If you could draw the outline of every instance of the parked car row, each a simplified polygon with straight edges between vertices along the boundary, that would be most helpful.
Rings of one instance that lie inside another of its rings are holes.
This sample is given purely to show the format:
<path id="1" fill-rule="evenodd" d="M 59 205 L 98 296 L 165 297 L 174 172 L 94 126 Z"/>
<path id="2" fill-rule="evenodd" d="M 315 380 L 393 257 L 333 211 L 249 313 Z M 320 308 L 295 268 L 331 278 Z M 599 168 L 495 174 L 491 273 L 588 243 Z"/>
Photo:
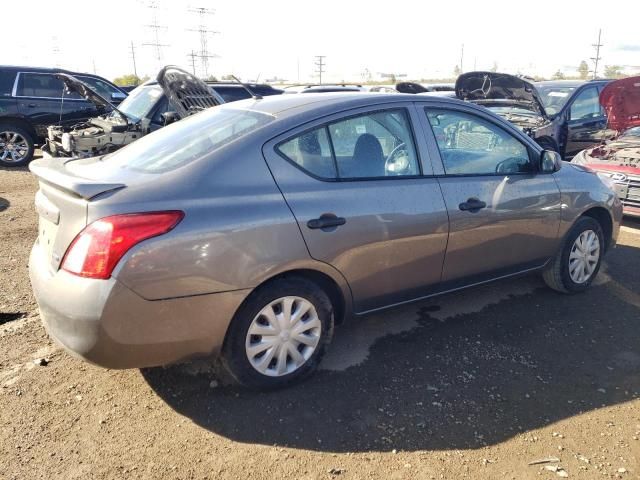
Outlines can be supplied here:
<path id="1" fill-rule="evenodd" d="M 594 281 L 605 253 L 615 244 L 622 214 L 621 201 L 598 174 L 582 166 L 561 161 L 559 153 L 541 148 L 529 135 L 489 109 L 448 98 L 375 93 L 313 93 L 302 95 L 278 95 L 215 106 L 161 129 L 110 155 L 66 161 L 41 158 L 29 166 L 41 183 L 36 198 L 40 230 L 29 261 L 30 277 L 46 331 L 69 351 L 93 363 L 110 368 L 134 368 L 168 364 L 195 356 L 220 355 L 228 372 L 238 383 L 255 388 L 281 387 L 303 379 L 316 369 L 331 341 L 335 325 L 348 318 L 513 275 L 539 271 L 552 289 L 565 293 L 582 292 Z"/>
<path id="2" fill-rule="evenodd" d="M 77 73 L 59 69 L 51 69 L 30 67 L 0 66 L 0 166 L 17 166 L 27 164 L 33 157 L 35 146 L 42 143 L 47 136 L 47 126 L 54 125 L 69 126 L 90 117 L 102 115 L 109 111 L 105 107 L 96 105 L 76 93 L 65 94 L 64 84 L 55 74 L 62 73 L 75 76 L 111 103 L 117 105 L 127 97 L 127 93 L 109 81 L 96 75 Z"/>

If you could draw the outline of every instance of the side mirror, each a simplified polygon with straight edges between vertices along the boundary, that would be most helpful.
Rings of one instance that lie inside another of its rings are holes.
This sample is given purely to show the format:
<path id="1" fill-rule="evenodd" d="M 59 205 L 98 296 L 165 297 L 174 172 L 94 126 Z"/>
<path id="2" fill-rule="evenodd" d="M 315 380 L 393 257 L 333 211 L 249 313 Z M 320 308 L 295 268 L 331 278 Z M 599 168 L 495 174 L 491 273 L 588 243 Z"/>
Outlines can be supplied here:
<path id="1" fill-rule="evenodd" d="M 121 101 L 125 99 L 127 95 L 121 92 L 113 92 L 111 95 L 111 100 L 114 101 Z"/>
<path id="2" fill-rule="evenodd" d="M 169 111 L 162 114 L 161 113 L 161 117 L 165 126 L 175 122 L 175 121 L 179 120 L 177 113 L 172 111 Z"/>
<path id="3" fill-rule="evenodd" d="M 542 173 L 553 173 L 559 171 L 562 165 L 562 159 L 559 153 L 555 151 L 551 150 L 543 150 L 540 156 L 539 171 Z"/>

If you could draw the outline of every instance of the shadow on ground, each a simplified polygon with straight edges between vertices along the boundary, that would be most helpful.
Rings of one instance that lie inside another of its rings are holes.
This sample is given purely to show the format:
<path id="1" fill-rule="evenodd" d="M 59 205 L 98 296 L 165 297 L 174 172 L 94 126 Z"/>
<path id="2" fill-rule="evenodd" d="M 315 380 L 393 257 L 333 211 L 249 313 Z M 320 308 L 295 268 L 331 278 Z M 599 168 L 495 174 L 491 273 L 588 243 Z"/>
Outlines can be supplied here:
<path id="1" fill-rule="evenodd" d="M 187 376 L 180 367 L 142 371 L 149 384 L 173 409 L 207 429 L 236 441 L 336 452 L 475 448 L 504 441 L 520 432 L 540 427 L 593 409 L 624 402 L 640 396 L 640 328 L 640 278 L 632 265 L 640 265 L 640 249 L 621 245 L 608 256 L 607 272 L 585 295 L 565 296 L 549 291 L 537 279 L 532 293 L 512 297 L 475 313 L 462 315 L 441 322 L 435 318 L 436 308 L 484 294 L 482 288 L 454 294 L 383 314 L 389 322 L 402 315 L 414 315 L 417 327 L 407 332 L 385 337 L 374 344 L 365 363 L 340 371 L 321 371 L 302 385 L 271 393 L 249 392 L 228 387 L 210 389 L 207 376 Z M 531 278 L 498 283 L 494 288 L 508 289 Z M 357 334 L 358 326 L 348 334 Z"/>

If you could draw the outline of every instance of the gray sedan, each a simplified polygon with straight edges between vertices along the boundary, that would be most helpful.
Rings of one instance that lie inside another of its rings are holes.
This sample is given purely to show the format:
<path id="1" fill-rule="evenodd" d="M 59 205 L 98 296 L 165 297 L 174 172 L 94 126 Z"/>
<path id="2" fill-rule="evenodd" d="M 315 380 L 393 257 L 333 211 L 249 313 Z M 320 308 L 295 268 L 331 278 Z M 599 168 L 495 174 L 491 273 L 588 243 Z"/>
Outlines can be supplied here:
<path id="1" fill-rule="evenodd" d="M 71 352 L 91 362 L 112 369 L 162 365 L 200 355 L 220 356 L 231 375 L 241 384 L 256 388 L 281 387 L 303 378 L 317 367 L 331 340 L 335 324 L 372 312 L 512 275 L 540 271 L 549 286 L 563 293 L 583 292 L 594 280 L 605 252 L 615 244 L 622 212 L 619 199 L 596 173 L 576 165 L 562 163 L 556 153 L 545 151 L 515 127 L 483 108 L 451 99 L 395 94 L 342 93 L 278 96 L 214 107 L 147 136 L 108 156 L 75 160 L 54 159 L 34 161 L 29 168 L 41 181 L 35 204 L 40 216 L 39 236 L 30 257 L 30 275 L 44 324 L 50 335 Z"/>

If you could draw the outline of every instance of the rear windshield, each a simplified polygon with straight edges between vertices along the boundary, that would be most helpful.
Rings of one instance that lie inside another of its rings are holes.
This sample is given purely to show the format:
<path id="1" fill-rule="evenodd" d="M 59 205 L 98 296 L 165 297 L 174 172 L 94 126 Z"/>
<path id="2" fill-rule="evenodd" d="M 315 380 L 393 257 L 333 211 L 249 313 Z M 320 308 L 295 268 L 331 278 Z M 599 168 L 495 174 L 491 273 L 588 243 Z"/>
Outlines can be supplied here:
<path id="1" fill-rule="evenodd" d="M 201 158 L 213 151 L 222 147 L 273 121 L 275 117 L 264 113 L 247 110 L 214 107 L 168 126 L 146 136 L 124 148 L 104 157 L 103 161 L 111 168 L 123 168 L 145 173 L 160 173 L 172 170 Z"/>

